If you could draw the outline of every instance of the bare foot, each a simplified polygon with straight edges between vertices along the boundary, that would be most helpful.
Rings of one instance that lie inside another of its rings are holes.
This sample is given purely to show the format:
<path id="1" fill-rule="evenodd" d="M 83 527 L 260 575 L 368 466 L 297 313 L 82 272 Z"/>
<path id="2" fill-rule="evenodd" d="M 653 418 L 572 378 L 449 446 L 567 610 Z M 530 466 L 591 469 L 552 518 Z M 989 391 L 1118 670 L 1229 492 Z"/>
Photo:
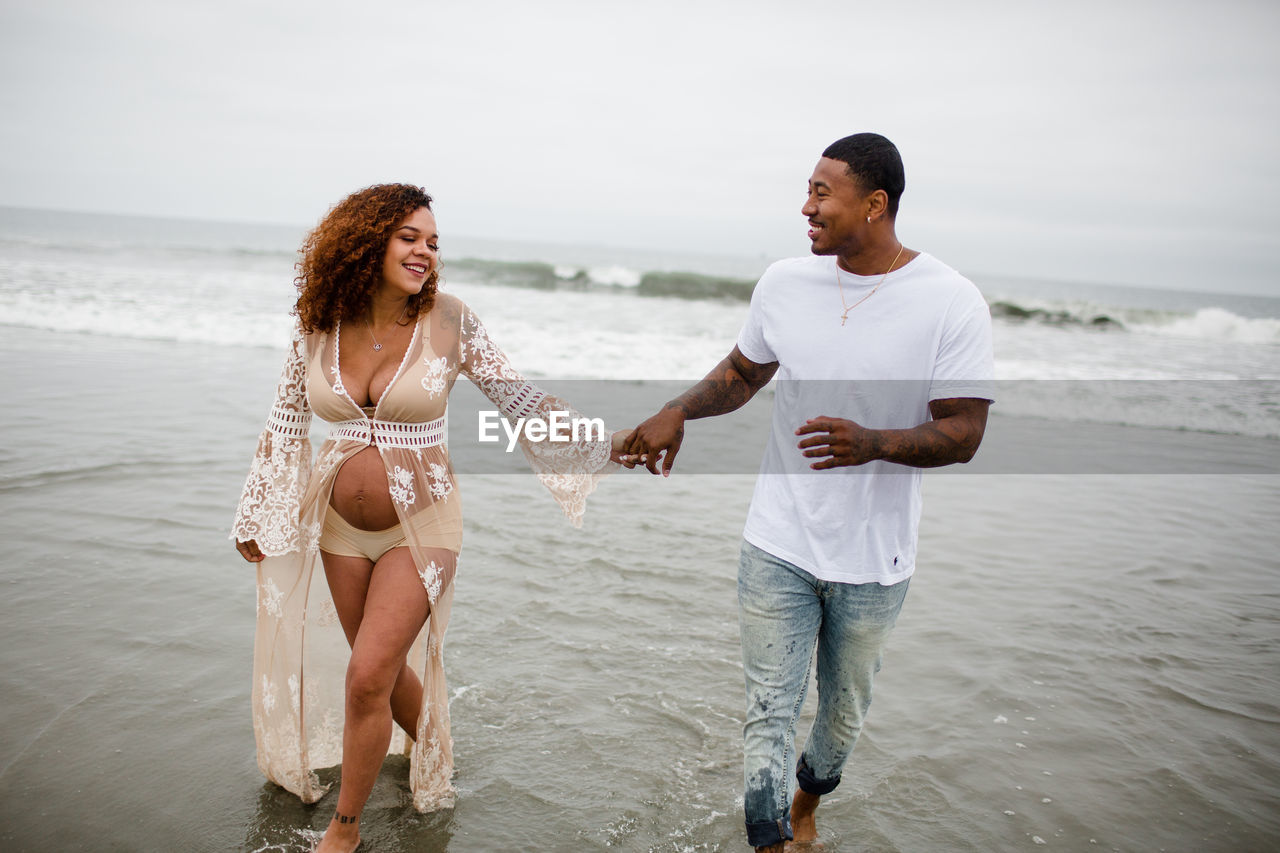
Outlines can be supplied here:
<path id="1" fill-rule="evenodd" d="M 786 841 L 783 849 L 784 853 L 826 853 L 827 848 L 824 843 L 818 840 L 811 841 Z"/>
<path id="2" fill-rule="evenodd" d="M 819 838 L 816 826 L 816 811 L 821 797 L 798 789 L 794 796 L 790 814 L 791 826 L 794 842 L 787 845 L 787 850 L 804 851 L 819 851 L 823 849 L 818 843 Z"/>
<path id="3" fill-rule="evenodd" d="M 357 822 L 342 823 L 335 817 L 331 821 L 314 853 L 353 853 L 360 844 L 360 839 Z"/>

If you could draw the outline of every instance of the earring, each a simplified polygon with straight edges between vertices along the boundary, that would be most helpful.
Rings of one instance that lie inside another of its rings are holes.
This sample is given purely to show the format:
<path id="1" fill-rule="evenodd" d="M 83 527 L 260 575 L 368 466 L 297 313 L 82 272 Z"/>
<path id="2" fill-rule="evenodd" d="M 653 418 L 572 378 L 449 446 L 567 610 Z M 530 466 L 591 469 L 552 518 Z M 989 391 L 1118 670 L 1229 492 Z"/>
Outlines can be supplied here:
<path id="1" fill-rule="evenodd" d="M 868 224 L 871 222 L 871 218 L 868 216 L 866 219 L 866 220 Z"/>

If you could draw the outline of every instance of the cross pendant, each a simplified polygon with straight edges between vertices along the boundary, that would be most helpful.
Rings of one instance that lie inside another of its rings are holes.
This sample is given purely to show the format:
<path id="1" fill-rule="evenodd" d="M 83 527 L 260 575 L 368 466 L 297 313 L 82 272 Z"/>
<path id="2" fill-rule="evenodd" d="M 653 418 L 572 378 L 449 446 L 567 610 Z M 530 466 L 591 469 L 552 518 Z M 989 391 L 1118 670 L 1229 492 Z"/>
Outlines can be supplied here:
<path id="1" fill-rule="evenodd" d="M 842 313 L 841 323 L 842 327 L 845 326 L 847 320 L 848 314 L 847 310 L 843 315 Z"/>

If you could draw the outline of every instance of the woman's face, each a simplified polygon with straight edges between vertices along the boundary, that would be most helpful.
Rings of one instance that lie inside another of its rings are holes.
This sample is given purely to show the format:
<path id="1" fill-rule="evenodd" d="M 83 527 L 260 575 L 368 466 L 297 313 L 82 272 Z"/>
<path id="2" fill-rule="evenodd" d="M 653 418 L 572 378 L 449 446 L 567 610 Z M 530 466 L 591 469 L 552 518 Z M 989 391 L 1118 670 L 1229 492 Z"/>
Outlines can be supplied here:
<path id="1" fill-rule="evenodd" d="M 391 236 L 385 253 L 382 273 L 383 289 L 388 295 L 407 296 L 420 293 L 428 277 L 438 263 L 438 237 L 435 219 L 431 211 L 425 207 L 421 207 L 408 216 Z"/>

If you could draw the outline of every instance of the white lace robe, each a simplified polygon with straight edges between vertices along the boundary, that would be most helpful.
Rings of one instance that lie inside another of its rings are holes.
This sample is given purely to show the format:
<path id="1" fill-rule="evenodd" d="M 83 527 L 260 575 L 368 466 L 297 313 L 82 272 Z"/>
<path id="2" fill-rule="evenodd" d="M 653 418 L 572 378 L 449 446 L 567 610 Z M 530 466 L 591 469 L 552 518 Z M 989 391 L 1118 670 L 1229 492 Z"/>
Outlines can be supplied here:
<path id="1" fill-rule="evenodd" d="M 266 777 L 311 803 L 326 793 L 314 771 L 341 762 L 344 674 L 350 653 L 320 565 L 318 544 L 335 474 L 348 457 L 368 446 L 369 441 L 330 437 L 319 450 L 314 467 L 308 436 L 314 395 L 317 415 L 337 422 L 366 418 L 340 383 L 340 327 L 336 333 L 294 334 L 272 410 L 258 445 L 230 535 L 238 541 L 256 540 L 266 558 L 258 564 L 257 608 L 252 701 L 258 764 Z M 459 519 L 455 479 L 443 444 L 424 448 L 378 446 L 388 474 L 388 488 L 431 603 L 431 613 L 408 659 L 423 681 L 423 712 L 412 742 L 396 726 L 390 751 L 411 756 L 410 782 L 415 808 L 424 812 L 453 804 L 452 753 L 447 689 L 442 664 L 461 530 L 451 551 L 416 542 L 421 512 Z M 458 299 L 439 293 L 432 311 L 420 318 L 400 367 L 372 416 L 382 423 L 424 423 L 443 415 L 448 393 L 460 372 L 469 377 L 509 420 L 563 411 L 578 416 L 564 401 L 546 395 L 525 381 L 493 343 L 479 320 Z M 617 466 L 609 461 L 609 435 L 570 442 L 530 442 L 521 435 L 522 448 L 533 469 L 575 526 L 580 525 L 587 498 L 603 475 Z"/>

